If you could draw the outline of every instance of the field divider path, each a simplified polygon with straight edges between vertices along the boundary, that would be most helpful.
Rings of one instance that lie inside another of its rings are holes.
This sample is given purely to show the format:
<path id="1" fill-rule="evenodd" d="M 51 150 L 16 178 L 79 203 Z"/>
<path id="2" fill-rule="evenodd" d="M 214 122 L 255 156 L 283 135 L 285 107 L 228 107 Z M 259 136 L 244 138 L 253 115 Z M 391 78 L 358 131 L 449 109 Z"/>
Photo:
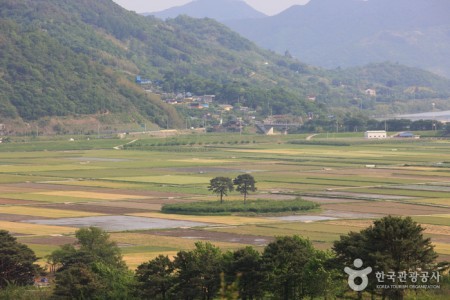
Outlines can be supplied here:
<path id="1" fill-rule="evenodd" d="M 314 137 L 320 134 L 313 134 L 308 136 L 307 135 L 306 140 L 310 141 L 308 140 L 310 140 Z"/>
<path id="2" fill-rule="evenodd" d="M 129 142 L 128 143 L 113 147 L 113 149 L 118 150 L 124 149 L 122 148 L 126 145 L 128 145 L 136 142 L 140 139 L 136 139 L 134 140 L 133 140 Z"/>

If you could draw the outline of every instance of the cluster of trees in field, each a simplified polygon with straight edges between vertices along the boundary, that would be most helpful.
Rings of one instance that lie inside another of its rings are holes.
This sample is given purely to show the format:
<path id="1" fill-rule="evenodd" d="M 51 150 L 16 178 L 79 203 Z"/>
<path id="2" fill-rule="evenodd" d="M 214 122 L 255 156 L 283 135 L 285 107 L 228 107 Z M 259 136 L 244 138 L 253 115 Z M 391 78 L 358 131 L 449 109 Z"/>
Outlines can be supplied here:
<path id="1" fill-rule="evenodd" d="M 234 191 L 234 189 L 244 195 L 244 205 L 246 202 L 248 193 L 253 192 L 257 190 L 256 185 L 255 187 L 256 182 L 253 176 L 249 174 L 242 174 L 233 179 L 226 177 L 216 177 L 210 180 L 210 184 L 207 189 L 220 196 L 220 202 L 223 203 L 223 196 L 226 196 L 228 192 Z"/>
<path id="2" fill-rule="evenodd" d="M 384 130 L 396 132 L 397 131 L 422 131 L 441 130 L 446 129 L 447 126 L 440 122 L 433 120 L 421 120 L 413 121 L 406 119 L 390 119 L 382 121 L 371 119 L 363 114 L 355 114 L 353 115 L 342 115 L 344 116 L 335 115 L 313 119 L 308 121 L 301 127 L 296 130 L 299 132 L 362 132 L 368 130 Z"/>
<path id="3" fill-rule="evenodd" d="M 303 200 L 299 197 L 292 200 L 263 200 L 259 199 L 250 201 L 246 200 L 248 194 L 257 190 L 256 186 L 256 182 L 253 176 L 249 174 L 242 174 L 233 179 L 221 176 L 210 179 L 208 190 L 220 197 L 220 206 L 214 201 L 203 201 L 191 203 L 181 203 L 167 204 L 163 205 L 162 212 L 180 214 L 217 215 L 229 215 L 235 213 L 268 213 L 291 212 L 295 212 L 311 210 L 320 206 L 318 204 L 310 201 Z M 233 190 L 240 192 L 244 197 L 244 203 L 237 203 L 236 201 L 228 202 L 223 202 L 223 197 Z"/>
<path id="4" fill-rule="evenodd" d="M 162 255 L 139 265 L 135 272 L 130 271 L 123 260 L 118 246 L 110 240 L 109 234 L 95 227 L 79 229 L 76 233 L 78 241 L 76 245 L 69 244 L 62 246 L 46 258 L 55 278 L 51 295 L 44 299 L 217 299 L 281 299 L 330 298 L 359 295 L 349 290 L 344 267 L 353 267 L 354 259 L 362 259 L 365 267 L 370 266 L 369 283 L 365 291 L 373 296 L 378 295 L 390 299 L 402 299 L 408 291 L 404 289 L 381 289 L 376 285 L 377 272 L 440 272 L 439 282 L 429 282 L 442 286 L 436 291 L 410 291 L 426 297 L 438 297 L 448 293 L 450 282 L 447 263 L 435 264 L 436 254 L 429 238 L 423 238 L 423 228 L 408 217 L 404 218 L 388 216 L 375 221 L 373 225 L 359 232 L 351 232 L 334 242 L 332 251 L 317 250 L 309 240 L 298 236 L 287 236 L 277 237 L 260 252 L 251 247 L 224 252 L 210 243 L 197 242 L 193 250 L 180 250 L 174 258 Z M 36 255 L 26 246 L 19 243 L 7 231 L 0 231 L 0 296 L 6 299 L 14 286 L 28 286 L 42 270 L 36 263 Z M 22 289 L 15 299 L 26 299 L 27 289 Z M 403 284 L 396 277 L 392 284 Z"/>

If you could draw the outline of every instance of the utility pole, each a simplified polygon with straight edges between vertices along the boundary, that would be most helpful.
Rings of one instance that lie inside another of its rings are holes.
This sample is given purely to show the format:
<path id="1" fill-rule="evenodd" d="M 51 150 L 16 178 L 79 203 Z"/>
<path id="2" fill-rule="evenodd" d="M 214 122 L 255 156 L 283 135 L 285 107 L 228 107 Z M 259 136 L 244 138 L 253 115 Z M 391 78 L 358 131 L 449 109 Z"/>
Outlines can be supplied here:
<path id="1" fill-rule="evenodd" d="M 432 127 L 434 128 L 431 128 L 435 130 L 433 131 L 436 131 L 436 128 L 437 124 L 436 123 L 434 111 L 435 111 L 435 104 L 433 101 L 432 105 L 433 117 Z"/>

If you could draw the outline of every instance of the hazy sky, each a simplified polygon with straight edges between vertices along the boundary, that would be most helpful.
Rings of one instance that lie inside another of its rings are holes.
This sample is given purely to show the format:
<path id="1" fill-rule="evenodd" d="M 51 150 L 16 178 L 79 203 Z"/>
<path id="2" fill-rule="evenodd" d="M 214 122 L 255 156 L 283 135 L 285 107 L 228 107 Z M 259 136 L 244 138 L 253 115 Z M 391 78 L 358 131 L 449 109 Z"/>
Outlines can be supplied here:
<path id="1" fill-rule="evenodd" d="M 178 6 L 183 5 L 194 0 L 112 0 L 120 5 L 129 10 L 135 11 L 139 13 L 148 12 L 154 12 L 163 10 L 174 6 Z M 273 15 L 278 13 L 284 10 L 293 5 L 300 4 L 306 4 L 310 0 L 243 0 L 252 6 L 256 9 L 264 13 L 269 15 Z"/>

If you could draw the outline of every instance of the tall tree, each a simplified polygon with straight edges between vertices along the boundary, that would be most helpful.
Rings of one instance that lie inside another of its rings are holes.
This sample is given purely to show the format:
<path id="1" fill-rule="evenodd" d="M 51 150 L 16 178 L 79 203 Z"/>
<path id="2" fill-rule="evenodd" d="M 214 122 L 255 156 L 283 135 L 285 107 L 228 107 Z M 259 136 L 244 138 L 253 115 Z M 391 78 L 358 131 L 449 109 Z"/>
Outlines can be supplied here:
<path id="1" fill-rule="evenodd" d="M 239 299 L 245 300 L 254 299 L 260 299 L 264 296 L 265 277 L 265 273 L 262 267 L 261 254 L 252 247 L 248 246 L 248 247 L 237 250 L 233 252 L 229 252 L 224 255 L 225 263 L 225 271 L 227 283 L 232 285 L 237 282 L 237 287 L 239 294 Z"/>
<path id="2" fill-rule="evenodd" d="M 0 230 L 0 288 L 3 288 L 9 284 L 24 285 L 32 284 L 34 282 L 34 278 L 42 269 L 36 264 L 37 258 L 32 250 L 27 246 L 18 242 L 15 237 L 14 237 L 4 230 Z"/>
<path id="3" fill-rule="evenodd" d="M 139 265 L 136 271 L 136 278 L 138 283 L 137 288 L 137 294 L 142 299 L 161 299 L 163 300 L 168 299 L 168 295 L 169 291 L 173 286 L 175 282 L 174 263 L 170 260 L 168 256 L 159 255 L 158 257 L 148 262 Z"/>
<path id="4" fill-rule="evenodd" d="M 238 176 L 233 180 L 233 184 L 236 185 L 236 190 L 240 192 L 240 193 L 244 195 L 244 203 L 246 203 L 247 196 L 249 192 L 253 192 L 257 190 L 255 186 L 256 182 L 253 176 L 249 174 L 243 174 Z"/>
<path id="5" fill-rule="evenodd" d="M 220 276 L 223 271 L 223 257 L 220 249 L 207 242 L 208 243 L 197 242 L 194 250 L 188 252 L 186 251 L 180 251 L 175 258 L 174 264 L 178 271 L 178 276 L 176 277 L 177 283 L 176 289 L 178 293 L 177 299 L 184 299 L 188 300 L 195 299 L 200 299 L 209 300 L 214 299 L 220 288 Z"/>
<path id="6" fill-rule="evenodd" d="M 75 235 L 77 237 L 79 246 L 80 246 L 79 251 L 86 252 L 94 256 L 96 260 L 98 260 L 106 264 L 114 266 L 121 268 L 126 268 L 125 262 L 123 261 L 120 249 L 115 242 L 110 240 L 110 235 L 105 231 L 99 228 L 95 227 L 90 227 L 88 228 L 82 228 L 77 231 Z"/>
<path id="7" fill-rule="evenodd" d="M 315 251 L 310 241 L 297 236 L 287 236 L 283 237 L 277 237 L 275 241 L 268 244 L 264 250 L 262 257 L 263 265 L 267 273 L 267 289 L 279 297 L 276 298 L 285 300 L 294 299 L 302 299 L 306 294 L 306 287 L 304 283 L 304 273 L 305 267 L 310 260 L 315 255 Z"/>
<path id="8" fill-rule="evenodd" d="M 208 186 L 208 190 L 220 196 L 220 202 L 223 203 L 223 195 L 227 196 L 227 193 L 233 191 L 234 188 L 233 183 L 231 179 L 227 177 L 216 177 L 210 180 L 210 185 Z"/>
<path id="9" fill-rule="evenodd" d="M 108 233 L 96 227 L 80 228 L 75 234 L 78 239 L 78 248 L 71 245 L 65 245 L 55 251 L 49 256 L 49 260 L 56 266 L 60 266 L 56 273 L 56 283 L 54 291 L 56 299 L 134 299 L 131 295 L 134 277 L 127 268 L 122 258 L 120 250 L 114 242 L 110 241 L 110 237 Z"/>
<path id="10" fill-rule="evenodd" d="M 409 217 L 404 218 L 398 217 L 388 216 L 374 222 L 372 226 L 363 230 L 358 233 L 352 232 L 345 236 L 341 236 L 339 241 L 334 242 L 333 250 L 336 252 L 338 261 L 344 266 L 352 266 L 354 260 L 359 258 L 363 261 L 365 266 L 370 266 L 373 270 L 369 277 L 369 285 L 367 290 L 372 292 L 376 291 L 376 284 L 377 280 L 375 276 L 376 272 L 381 272 L 385 274 L 392 272 L 399 275 L 399 272 L 409 272 L 430 269 L 437 257 L 430 239 L 423 236 L 424 229 Z M 390 289 L 381 291 L 383 294 L 391 299 L 404 299 L 404 289 Z M 397 280 L 400 278 L 395 278 L 396 282 L 392 284 L 403 284 Z"/>

